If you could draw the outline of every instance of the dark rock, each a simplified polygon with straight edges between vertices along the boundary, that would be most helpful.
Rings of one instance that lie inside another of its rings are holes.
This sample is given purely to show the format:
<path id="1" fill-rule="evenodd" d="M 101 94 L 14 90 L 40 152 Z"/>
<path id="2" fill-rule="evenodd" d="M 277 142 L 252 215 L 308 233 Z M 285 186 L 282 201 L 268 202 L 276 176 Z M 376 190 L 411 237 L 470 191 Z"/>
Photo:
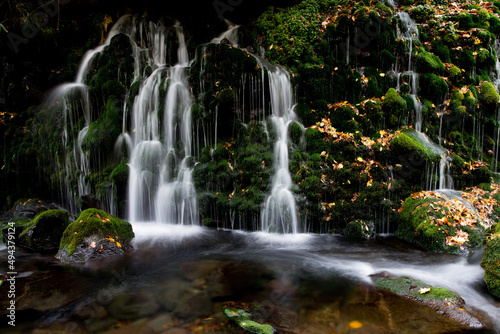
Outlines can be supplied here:
<path id="1" fill-rule="evenodd" d="M 173 311 L 177 306 L 180 301 L 187 295 L 191 294 L 192 292 L 191 284 L 187 282 L 183 281 L 170 281 L 163 287 L 162 291 L 158 293 L 157 298 L 158 301 L 165 310 L 169 311 Z"/>
<path id="2" fill-rule="evenodd" d="M 101 209 L 101 202 L 99 198 L 92 194 L 87 194 L 80 197 L 81 205 L 81 211 L 92 208 L 97 209 Z"/>
<path id="3" fill-rule="evenodd" d="M 159 310 L 159 305 L 151 294 L 145 293 L 139 293 L 141 294 L 121 295 L 115 297 L 107 307 L 108 313 L 113 317 L 120 320 L 138 319 L 152 315 Z"/>
<path id="4" fill-rule="evenodd" d="M 58 249 L 64 231 L 69 224 L 69 213 L 64 210 L 49 210 L 39 213 L 33 220 L 29 222 L 19 236 L 17 245 L 23 247 L 36 251 L 52 251 Z"/>
<path id="5" fill-rule="evenodd" d="M 206 317 L 212 313 L 212 304 L 210 299 L 208 295 L 204 292 L 199 291 L 195 290 L 189 295 L 180 300 L 173 312 L 174 315 L 180 318 L 185 319 L 193 320 L 197 318 Z"/>

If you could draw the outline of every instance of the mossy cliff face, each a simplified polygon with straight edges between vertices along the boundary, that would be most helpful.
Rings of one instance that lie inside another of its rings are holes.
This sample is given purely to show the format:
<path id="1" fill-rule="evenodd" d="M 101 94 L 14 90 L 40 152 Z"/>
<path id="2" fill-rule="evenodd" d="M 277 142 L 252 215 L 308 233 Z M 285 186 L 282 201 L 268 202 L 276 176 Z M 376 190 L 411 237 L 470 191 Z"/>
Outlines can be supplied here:
<path id="1" fill-rule="evenodd" d="M 131 248 L 130 242 L 134 236 L 131 224 L 102 211 L 95 209 L 87 209 L 81 213 L 79 217 L 67 227 L 60 242 L 59 251 L 56 257 L 63 262 L 84 262 L 106 256 L 124 254 L 125 251 Z"/>
<path id="2" fill-rule="evenodd" d="M 499 3 L 482 4 L 402 1 L 393 8 L 383 1 L 306 0 L 284 9 L 270 8 L 253 22 L 240 28 L 240 46 L 252 46 L 245 50 L 226 44 L 202 44 L 190 32 L 197 30 L 185 24 L 189 55 L 195 58 L 188 71 L 194 104 L 191 109 L 195 156 L 193 160 L 199 211 L 205 224 L 214 226 L 220 223 L 250 230 L 258 229 L 262 204 L 273 173 L 273 145 L 276 135 L 269 121 L 269 78 L 253 54 L 257 54 L 288 69 L 296 95 L 295 111 L 306 130 L 294 122 L 289 129 L 289 153 L 294 192 L 302 221 L 307 222 L 309 231 L 340 232 L 353 221 L 374 222 L 377 231 L 381 222 L 394 221 L 400 201 L 427 187 L 426 178 L 436 180 L 426 172 L 437 160 L 437 155 L 424 148 L 409 132 L 416 124 L 417 111 L 422 113 L 422 132 L 450 152 L 451 170 L 457 190 L 491 181 L 491 170 L 497 168 L 498 124 L 496 117 L 498 94 L 495 90 L 495 39 L 500 30 Z M 84 81 L 89 87 L 92 114 L 88 129 L 80 143 L 77 137 L 87 124 L 79 105 L 84 98 L 82 91 L 74 90 L 72 100 L 77 107 L 72 115 L 74 122 L 65 128 L 60 99 L 52 105 L 24 110 L 22 117 L 1 114 L 0 128 L 5 130 L 3 179 L 15 195 L 8 200 L 10 207 L 21 191 L 51 197 L 63 186 L 68 193 L 77 193 L 77 180 L 84 183 L 103 205 L 113 196 L 119 215 L 125 214 L 128 152 L 124 144 L 116 155 L 111 153 L 123 127 L 132 134 L 130 111 L 143 82 L 156 68 L 142 62 L 135 68 L 132 42 L 125 34 L 117 34 L 106 47 L 94 56 Z M 176 63 L 177 39 L 172 19 L 154 17 L 169 27 L 165 33 L 168 40 L 165 57 L 167 67 Z M 398 38 L 403 28 L 400 12 L 406 12 L 417 23 L 418 39 Z M 86 48 L 97 46 L 107 30 L 99 28 L 99 37 L 93 36 L 86 47 L 73 53 L 72 71 Z M 84 176 L 78 167 L 67 173 L 61 166 L 79 161 L 81 150 L 90 163 Z M 159 114 L 163 113 L 168 78 L 159 85 Z M 203 32 L 203 41 L 210 41 L 208 34 L 224 28 L 217 24 Z M 38 182 L 38 171 L 44 175 L 43 185 Z M 147 22 L 150 17 L 136 18 Z"/>
<path id="3" fill-rule="evenodd" d="M 485 270 L 484 279 L 490 293 L 499 298 L 500 298 L 500 223 L 497 223 L 486 231 L 485 245 L 483 257 L 481 264 L 481 267 Z"/>

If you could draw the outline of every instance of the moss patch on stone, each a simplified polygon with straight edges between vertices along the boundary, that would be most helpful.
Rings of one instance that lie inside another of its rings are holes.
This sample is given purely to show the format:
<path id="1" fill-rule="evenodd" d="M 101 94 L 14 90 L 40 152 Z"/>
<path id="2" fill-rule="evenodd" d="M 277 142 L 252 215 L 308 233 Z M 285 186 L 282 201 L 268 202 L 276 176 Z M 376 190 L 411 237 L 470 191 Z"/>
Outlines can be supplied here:
<path id="1" fill-rule="evenodd" d="M 57 249 L 61 238 L 65 229 L 69 223 L 69 213 L 65 210 L 47 210 L 39 214 L 32 220 L 23 226 L 23 230 L 19 235 L 19 245 L 25 247 L 35 250 L 40 251 L 55 249 Z"/>
<path id="2" fill-rule="evenodd" d="M 261 324 L 250 319 L 252 315 L 244 310 L 240 309 L 226 308 L 222 308 L 224 315 L 235 323 L 240 327 L 245 330 L 251 333 L 262 334 L 272 334 L 275 332 L 274 328 L 270 325 L 265 324 Z"/>
<path id="3" fill-rule="evenodd" d="M 77 246 L 83 242 L 86 237 L 97 235 L 102 238 L 109 236 L 113 237 L 116 240 L 122 240 L 128 242 L 134 237 L 134 235 L 131 224 L 107 213 L 101 210 L 93 209 L 87 209 L 81 213 L 79 217 L 75 221 L 70 224 L 64 232 L 60 245 L 60 251 L 66 248 L 69 256 L 76 250 Z"/>
<path id="4" fill-rule="evenodd" d="M 374 278 L 373 280 L 376 287 L 388 290 L 398 295 L 420 299 L 447 300 L 459 300 L 460 296 L 446 289 L 432 286 L 408 277 L 399 277 L 397 278 L 385 277 L 383 278 Z"/>

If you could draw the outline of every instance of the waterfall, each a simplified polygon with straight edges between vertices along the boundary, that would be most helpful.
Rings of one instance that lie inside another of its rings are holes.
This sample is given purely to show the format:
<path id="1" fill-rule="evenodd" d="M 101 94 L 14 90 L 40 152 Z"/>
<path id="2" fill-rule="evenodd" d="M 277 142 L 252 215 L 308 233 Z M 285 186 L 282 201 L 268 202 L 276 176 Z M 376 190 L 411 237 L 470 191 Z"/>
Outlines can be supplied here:
<path id="1" fill-rule="evenodd" d="M 497 108 L 496 115 L 495 119 L 497 128 L 494 134 L 494 144 L 495 142 L 493 153 L 494 151 L 493 161 L 491 165 L 491 168 L 493 172 L 497 173 L 498 171 L 499 148 L 500 144 L 500 108 Z M 495 51 L 495 59 L 496 61 L 493 85 L 498 92 L 500 92 L 500 61 L 498 56 L 500 55 L 500 40 L 497 38 L 495 41 L 494 49 Z"/>
<path id="2" fill-rule="evenodd" d="M 91 117 L 88 89 L 86 85 L 79 83 L 68 83 L 55 87 L 44 102 L 44 107 L 60 115 L 61 138 L 63 161 L 56 159 L 56 166 L 59 171 L 57 174 L 59 177 L 60 195 L 64 205 L 68 208 L 71 213 L 77 213 L 77 207 L 76 203 L 80 196 L 90 193 L 90 186 L 87 178 L 90 172 L 89 161 L 89 152 L 85 152 L 82 148 L 82 142 L 86 135 L 90 125 Z M 79 120 L 83 115 L 84 121 L 84 126 L 77 132 Z M 71 186 L 76 183 L 77 187 Z M 72 140 L 74 136 L 76 140 Z"/>
<path id="3" fill-rule="evenodd" d="M 238 29 L 240 26 L 234 24 L 227 20 L 225 20 L 225 21 L 228 26 L 228 30 L 227 30 L 217 37 L 212 39 L 211 43 L 219 44 L 220 43 L 225 39 L 226 39 L 230 42 L 232 46 L 237 47 L 239 42 L 238 37 Z"/>
<path id="4" fill-rule="evenodd" d="M 191 131 L 191 108 L 192 102 L 191 95 L 187 82 L 186 71 L 189 64 L 189 59 L 182 27 L 177 23 L 175 27 L 179 45 L 177 53 L 178 61 L 176 65 L 169 68 L 162 66 L 164 59 L 159 59 L 155 70 L 142 84 L 132 109 L 133 139 L 133 146 L 129 165 L 130 169 L 128 198 L 129 202 L 129 220 L 134 221 L 154 221 L 179 224 L 187 224 L 198 225 L 199 221 L 196 205 L 196 195 L 192 178 L 193 154 Z M 163 102 L 161 96 L 161 89 L 166 89 L 166 95 Z"/>
<path id="5" fill-rule="evenodd" d="M 295 199 L 290 189 L 293 185 L 292 179 L 289 171 L 288 136 L 288 125 L 297 118 L 293 110 L 293 98 L 289 75 L 283 68 L 269 63 L 260 59 L 259 62 L 267 71 L 269 78 L 269 86 L 271 98 L 271 109 L 272 113 L 271 120 L 277 132 L 277 138 L 274 147 L 274 160 L 275 172 L 272 178 L 272 185 L 271 192 L 266 198 L 261 215 L 261 222 L 262 230 L 266 232 L 295 233 L 299 232 L 299 222 Z"/>
<path id="6" fill-rule="evenodd" d="M 409 81 L 407 83 L 410 87 L 409 97 L 413 100 L 415 108 L 415 127 L 416 133 L 411 134 L 427 148 L 432 150 L 436 154 L 442 156 L 438 166 L 436 168 L 433 163 L 427 168 L 427 172 L 425 184 L 425 188 L 430 190 L 435 189 L 440 190 L 449 189 L 453 189 L 453 181 L 450 174 L 450 166 L 451 160 L 449 156 L 449 152 L 441 146 L 434 143 L 422 132 L 422 104 L 417 96 L 418 90 L 418 74 L 413 71 L 412 61 L 413 43 L 414 38 L 418 41 L 419 37 L 419 32 L 415 23 L 411 18 L 407 12 L 399 12 L 394 15 L 398 17 L 400 23 L 397 27 L 397 38 L 402 40 L 409 44 L 408 63 L 408 70 L 398 73 L 397 78 L 397 87 L 396 89 L 399 93 L 401 85 L 401 75 Z M 438 174 L 438 179 L 432 183 L 432 177 Z M 439 140 L 441 140 L 441 134 L 439 134 Z"/>

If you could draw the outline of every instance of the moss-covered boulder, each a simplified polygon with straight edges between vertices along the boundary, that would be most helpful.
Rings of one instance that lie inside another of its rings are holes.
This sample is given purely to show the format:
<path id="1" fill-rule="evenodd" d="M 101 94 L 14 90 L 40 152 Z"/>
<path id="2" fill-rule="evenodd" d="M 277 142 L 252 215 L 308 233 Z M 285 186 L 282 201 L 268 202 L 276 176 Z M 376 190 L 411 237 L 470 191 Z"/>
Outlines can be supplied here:
<path id="1" fill-rule="evenodd" d="M 429 52 L 423 51 L 418 53 L 415 60 L 416 62 L 417 68 L 420 73 L 432 73 L 439 74 L 444 73 L 445 67 L 441 61 L 437 56 Z"/>
<path id="2" fill-rule="evenodd" d="M 241 328 L 247 332 L 261 334 L 284 333 L 297 333 L 302 332 L 301 324 L 299 323 L 298 314 L 283 307 L 277 305 L 267 304 L 260 305 L 241 302 L 235 302 L 230 301 L 222 303 L 222 310 L 225 316 Z"/>
<path id="3" fill-rule="evenodd" d="M 87 209 L 81 213 L 79 217 L 67 227 L 60 242 L 59 251 L 56 256 L 60 261 L 68 263 L 80 263 L 112 255 L 121 255 L 132 248 L 130 242 L 134 236 L 131 224 L 109 214 L 101 210 L 93 209 Z"/>
<path id="4" fill-rule="evenodd" d="M 375 237 L 376 232 L 375 231 L 375 227 L 373 222 L 368 222 L 361 220 L 354 220 L 347 224 L 346 228 L 342 230 L 341 234 L 345 237 L 350 240 L 366 240 Z"/>
<path id="5" fill-rule="evenodd" d="M 408 299 L 408 303 L 417 303 L 434 310 L 426 313 L 422 307 L 422 314 L 427 313 L 429 317 L 440 318 L 441 326 L 448 328 L 446 330 L 440 329 L 439 333 L 450 332 L 467 332 L 470 330 L 484 330 L 487 332 L 492 329 L 490 320 L 476 310 L 468 306 L 460 296 L 453 292 L 443 288 L 435 287 L 409 277 L 403 277 L 393 276 L 385 272 L 370 276 L 376 288 L 389 293 Z M 394 299 L 387 296 L 387 301 Z"/>
<path id="6" fill-rule="evenodd" d="M 64 210 L 50 210 L 39 213 L 35 218 L 25 225 L 23 230 L 19 235 L 17 245 L 23 247 L 36 251 L 50 251 L 58 249 L 63 233 L 69 224 L 69 213 Z"/>
<path id="7" fill-rule="evenodd" d="M 266 334 L 271 334 L 275 332 L 272 326 L 265 324 L 261 324 L 252 320 L 251 319 L 252 315 L 244 310 L 235 308 L 222 308 L 224 315 L 235 323 L 240 327 L 246 331 L 251 333 Z"/>
<path id="8" fill-rule="evenodd" d="M 484 249 L 483 258 L 481 263 L 481 267 L 485 270 L 484 279 L 490 293 L 500 298 L 500 223 L 497 223 L 487 230 L 486 235 L 485 242 L 486 244 Z"/>
<path id="9" fill-rule="evenodd" d="M 396 232 L 396 236 L 419 246 L 426 250 L 440 251 L 452 253 L 462 253 L 466 254 L 470 249 L 475 248 L 481 245 L 484 232 L 484 227 L 483 223 L 471 208 L 472 206 L 466 205 L 457 198 L 450 198 L 439 192 L 427 191 L 423 191 L 414 194 L 405 200 L 402 207 L 399 209 L 400 215 L 400 222 Z"/>

